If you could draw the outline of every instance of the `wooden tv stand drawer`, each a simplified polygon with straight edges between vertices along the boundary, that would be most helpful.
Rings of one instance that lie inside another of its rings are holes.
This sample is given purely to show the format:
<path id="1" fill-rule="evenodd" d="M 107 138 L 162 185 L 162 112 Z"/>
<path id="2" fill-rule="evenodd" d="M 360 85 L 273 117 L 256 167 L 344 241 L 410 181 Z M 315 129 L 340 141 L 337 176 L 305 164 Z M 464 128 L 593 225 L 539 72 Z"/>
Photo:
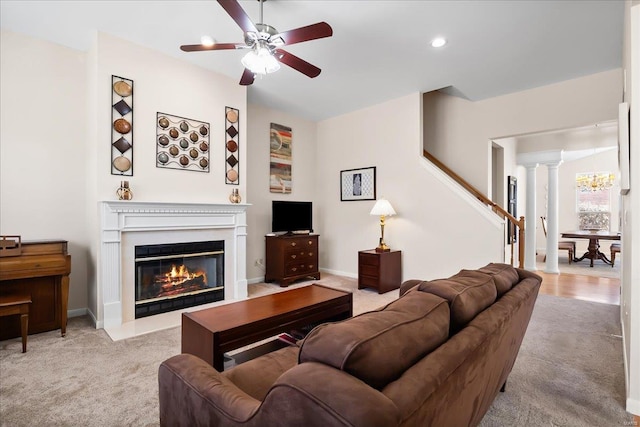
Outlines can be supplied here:
<path id="1" fill-rule="evenodd" d="M 265 270 L 265 283 L 276 281 L 284 288 L 296 280 L 309 277 L 320 279 L 320 274 L 318 264 L 318 235 L 314 234 L 306 234 L 304 235 L 292 235 L 266 236 Z"/>

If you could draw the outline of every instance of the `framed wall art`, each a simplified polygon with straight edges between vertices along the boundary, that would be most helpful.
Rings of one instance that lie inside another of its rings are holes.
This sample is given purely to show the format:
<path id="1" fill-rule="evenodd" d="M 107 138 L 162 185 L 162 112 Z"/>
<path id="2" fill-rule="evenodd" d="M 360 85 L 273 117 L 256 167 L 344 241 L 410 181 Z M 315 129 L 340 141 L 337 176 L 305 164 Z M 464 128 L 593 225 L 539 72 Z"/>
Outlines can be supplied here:
<path id="1" fill-rule="evenodd" d="M 618 151 L 620 175 L 620 194 L 625 195 L 629 193 L 630 189 L 630 125 L 630 114 L 629 105 L 627 102 L 619 103 L 618 132 Z"/>
<path id="2" fill-rule="evenodd" d="M 225 107 L 225 114 L 225 184 L 239 185 L 239 165 L 240 159 L 239 152 L 240 148 L 239 143 L 239 110 L 231 107 Z"/>
<path id="3" fill-rule="evenodd" d="M 517 178 L 514 176 L 507 176 L 507 212 L 517 219 Z M 511 222 L 507 222 L 508 237 L 507 241 L 510 243 L 517 241 L 517 233 L 514 226 Z"/>
<path id="4" fill-rule="evenodd" d="M 111 175 L 133 176 L 133 81 L 128 79 L 112 75 L 111 88 L 111 102 L 112 106 L 111 113 L 112 124 L 111 129 L 112 134 L 111 141 Z"/>
<path id="5" fill-rule="evenodd" d="M 341 201 L 376 200 L 376 167 L 369 167 L 358 169 L 344 170 L 340 172 L 340 183 Z"/>
<path id="6" fill-rule="evenodd" d="M 156 123 L 157 130 L 156 147 L 156 167 L 163 168 L 179 169 L 209 173 L 209 156 L 210 148 L 209 141 L 210 127 L 209 123 L 158 112 Z"/>
<path id="7" fill-rule="evenodd" d="M 288 127 L 272 123 L 270 126 L 270 192 L 275 193 L 290 194 L 292 190 L 292 129 Z"/>

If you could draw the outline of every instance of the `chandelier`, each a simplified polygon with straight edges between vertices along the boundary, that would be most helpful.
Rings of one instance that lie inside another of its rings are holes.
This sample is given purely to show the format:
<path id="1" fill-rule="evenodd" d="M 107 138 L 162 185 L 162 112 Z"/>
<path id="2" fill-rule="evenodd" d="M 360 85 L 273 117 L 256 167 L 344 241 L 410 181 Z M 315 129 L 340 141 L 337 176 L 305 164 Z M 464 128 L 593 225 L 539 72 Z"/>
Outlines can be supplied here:
<path id="1" fill-rule="evenodd" d="M 608 172 L 591 173 L 578 173 L 576 176 L 576 185 L 578 190 L 584 192 L 594 192 L 608 189 L 613 186 L 615 179 L 615 175 Z"/>

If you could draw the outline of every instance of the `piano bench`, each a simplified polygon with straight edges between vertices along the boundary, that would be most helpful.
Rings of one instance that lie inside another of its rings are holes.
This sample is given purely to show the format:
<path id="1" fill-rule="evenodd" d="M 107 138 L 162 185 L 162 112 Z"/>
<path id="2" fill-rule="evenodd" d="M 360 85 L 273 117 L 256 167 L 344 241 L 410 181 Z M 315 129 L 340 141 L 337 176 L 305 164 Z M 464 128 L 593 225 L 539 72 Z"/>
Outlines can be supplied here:
<path id="1" fill-rule="evenodd" d="M 31 303 L 31 296 L 26 294 L 8 294 L 4 295 L 0 295 L 0 317 L 20 314 L 21 319 L 22 353 L 26 352 L 28 329 L 29 306 Z"/>

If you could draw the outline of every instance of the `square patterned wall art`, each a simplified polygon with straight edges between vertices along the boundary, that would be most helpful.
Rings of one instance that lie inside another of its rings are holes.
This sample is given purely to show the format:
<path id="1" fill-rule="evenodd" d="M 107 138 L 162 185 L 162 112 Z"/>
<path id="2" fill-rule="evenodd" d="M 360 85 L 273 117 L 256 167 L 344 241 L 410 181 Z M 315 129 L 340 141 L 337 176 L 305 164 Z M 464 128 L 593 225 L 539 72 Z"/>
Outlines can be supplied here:
<path id="1" fill-rule="evenodd" d="M 157 130 L 157 141 L 156 166 L 160 168 L 166 168 L 179 169 L 209 173 L 209 156 L 210 148 L 209 141 L 210 127 L 209 123 L 158 112 L 156 124 Z"/>
<path id="2" fill-rule="evenodd" d="M 270 192 L 275 193 L 290 194 L 292 190 L 292 129 L 288 127 L 272 123 L 270 126 Z"/>
<path id="3" fill-rule="evenodd" d="M 111 157 L 111 175 L 133 176 L 133 81 L 128 79 L 112 75 L 111 90 L 112 98 L 111 105 L 112 120 Z"/>
<path id="4" fill-rule="evenodd" d="M 226 107 L 225 110 L 225 171 L 225 184 L 239 185 L 239 171 L 240 165 L 239 148 L 239 110 L 231 107 Z"/>
<path id="5" fill-rule="evenodd" d="M 372 200 L 376 200 L 376 167 L 370 167 L 366 168 L 346 170 L 341 171 L 340 183 L 341 201 Z"/>

